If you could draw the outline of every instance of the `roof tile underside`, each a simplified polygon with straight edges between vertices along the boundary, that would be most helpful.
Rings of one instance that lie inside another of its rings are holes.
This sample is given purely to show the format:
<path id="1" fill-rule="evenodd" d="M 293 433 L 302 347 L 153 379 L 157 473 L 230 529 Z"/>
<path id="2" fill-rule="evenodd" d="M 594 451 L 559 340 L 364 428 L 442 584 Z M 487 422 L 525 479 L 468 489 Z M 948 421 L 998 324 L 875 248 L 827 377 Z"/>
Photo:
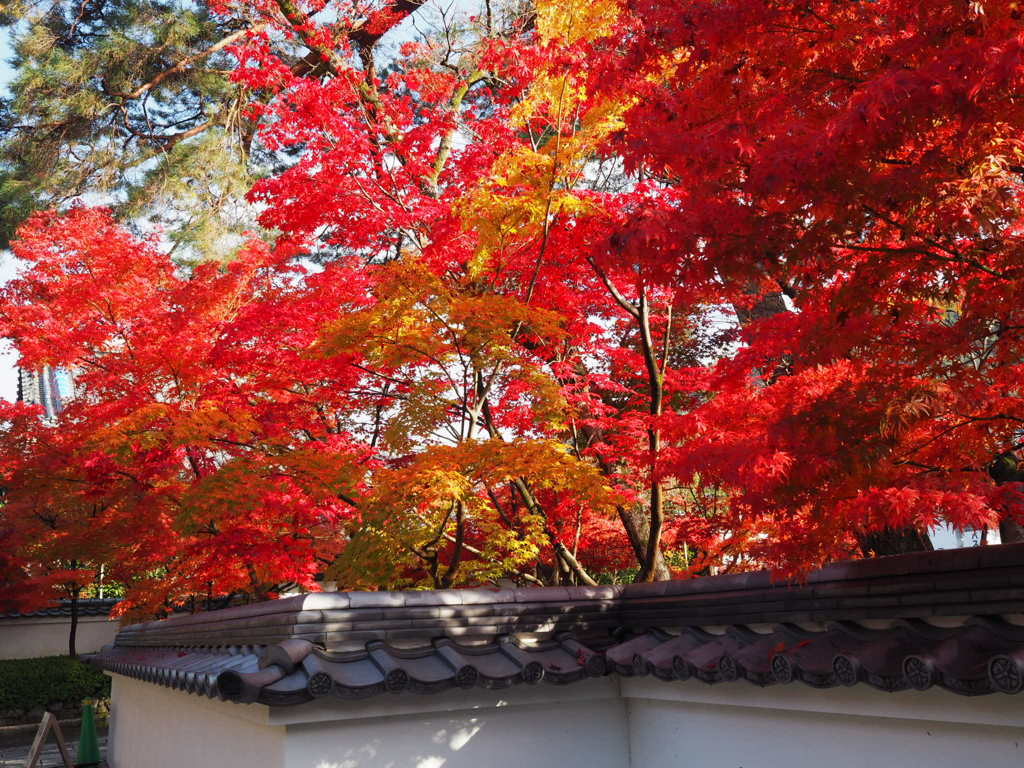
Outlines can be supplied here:
<path id="1" fill-rule="evenodd" d="M 938 686 L 958 694 L 1019 693 L 1024 687 L 1024 628 L 997 618 L 976 617 L 959 627 L 943 628 L 918 620 L 908 620 L 886 629 L 870 629 L 852 622 L 835 623 L 822 631 L 808 631 L 796 625 L 780 625 L 765 633 L 733 625 L 719 635 L 691 626 L 676 636 L 653 629 L 598 652 L 568 635 L 537 644 L 522 644 L 507 636 L 489 645 L 461 646 L 444 637 L 420 649 L 397 648 L 372 640 L 363 651 L 333 655 L 303 639 L 263 647 L 243 646 L 205 648 L 108 647 L 93 660 L 110 672 L 213 698 L 278 706 L 296 704 L 327 696 L 355 700 L 387 693 L 434 693 L 453 688 L 504 688 L 523 683 L 565 684 L 610 674 L 632 677 L 651 675 L 663 681 L 698 681 L 708 684 L 745 680 L 759 686 L 799 682 L 819 689 L 863 683 L 887 692 Z"/>

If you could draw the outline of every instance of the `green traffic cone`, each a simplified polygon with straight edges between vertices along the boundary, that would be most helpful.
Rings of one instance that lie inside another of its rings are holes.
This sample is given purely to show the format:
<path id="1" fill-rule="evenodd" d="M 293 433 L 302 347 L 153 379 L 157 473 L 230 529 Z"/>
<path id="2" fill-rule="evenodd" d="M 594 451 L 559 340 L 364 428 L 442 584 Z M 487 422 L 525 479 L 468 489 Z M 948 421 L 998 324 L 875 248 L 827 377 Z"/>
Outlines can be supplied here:
<path id="1" fill-rule="evenodd" d="M 80 736 L 78 746 L 76 764 L 77 768 L 93 768 L 99 765 L 101 760 L 94 718 L 93 705 L 90 700 L 83 704 Z"/>

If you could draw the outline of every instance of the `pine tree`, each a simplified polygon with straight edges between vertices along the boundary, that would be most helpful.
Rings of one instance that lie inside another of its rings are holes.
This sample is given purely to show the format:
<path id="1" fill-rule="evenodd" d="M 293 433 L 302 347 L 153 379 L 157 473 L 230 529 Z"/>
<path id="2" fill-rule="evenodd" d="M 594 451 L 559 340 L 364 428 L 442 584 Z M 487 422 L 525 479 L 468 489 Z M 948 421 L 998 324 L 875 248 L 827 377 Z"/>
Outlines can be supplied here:
<path id="1" fill-rule="evenodd" d="M 61 205 L 80 196 L 116 206 L 123 218 L 161 224 L 176 243 L 193 247 L 196 253 L 222 250 L 231 232 L 252 226 L 250 213 L 240 202 L 253 179 L 255 125 L 243 109 L 253 95 L 228 79 L 233 60 L 229 49 L 257 24 L 254 14 L 215 17 L 205 4 L 176 0 L 143 3 L 136 0 L 16 0 L 6 6 L 0 22 L 10 30 L 14 44 L 14 76 L 9 97 L 0 103 L 0 242 L 5 243 L 14 229 L 32 210 Z"/>

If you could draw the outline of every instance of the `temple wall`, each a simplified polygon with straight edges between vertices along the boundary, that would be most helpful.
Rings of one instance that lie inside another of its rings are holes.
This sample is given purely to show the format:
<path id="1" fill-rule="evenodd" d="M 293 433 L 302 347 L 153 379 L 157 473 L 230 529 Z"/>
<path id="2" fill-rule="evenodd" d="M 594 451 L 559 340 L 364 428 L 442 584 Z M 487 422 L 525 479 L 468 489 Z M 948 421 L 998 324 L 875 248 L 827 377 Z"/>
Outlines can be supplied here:
<path id="1" fill-rule="evenodd" d="M 622 680 L 622 693 L 627 703 L 631 766 L 673 766 L 677 768 L 956 768 L 1006 768 L 1024 764 L 1024 702 L 1021 697 L 998 694 L 969 698 L 938 690 L 886 693 L 864 686 L 818 690 L 798 684 L 757 688 L 744 681 L 707 686 L 700 683 L 668 684 L 648 678 Z"/>
<path id="2" fill-rule="evenodd" d="M 110 739 L 110 768 L 372 768 L 772 768 L 1002 768 L 1024 764 L 1024 696 L 991 695 L 967 699 L 939 689 L 888 694 L 863 686 L 817 690 L 798 684 L 758 688 L 744 681 L 708 686 L 698 682 L 665 683 L 649 678 L 602 678 L 565 686 L 518 686 L 503 691 L 453 690 L 431 695 L 384 695 L 360 702 L 323 698 L 305 705 L 277 708 L 214 701 L 114 675 L 114 724 Z"/>
<path id="3" fill-rule="evenodd" d="M 114 768 L 279 768 L 283 765 L 285 727 L 268 724 L 266 707 L 235 704 L 210 700 L 113 674 L 111 726 L 108 738 L 107 766 Z"/>
<path id="4" fill-rule="evenodd" d="M 628 761 L 625 706 L 617 696 L 607 696 L 601 686 L 591 686 L 586 692 L 573 690 L 584 686 L 578 684 L 561 690 L 555 701 L 538 701 L 531 694 L 538 692 L 551 693 L 554 686 L 545 686 L 536 691 L 506 690 L 503 697 L 481 707 L 457 692 L 442 694 L 452 709 L 418 714 L 387 715 L 375 714 L 367 718 L 288 726 L 284 768 L 520 768 L 527 766 L 559 768 L 622 768 Z"/>
<path id="5" fill-rule="evenodd" d="M 521 768 L 525 766 L 568 768 L 621 768 L 629 762 L 625 709 L 616 680 L 608 678 L 565 686 L 521 686 L 501 691 L 449 691 L 431 695 L 386 695 L 363 701 L 330 700 L 279 709 L 214 701 L 114 674 L 112 725 L 108 743 L 109 768 L 382 768 Z"/>
<path id="6" fill-rule="evenodd" d="M 35 658 L 67 654 L 70 628 L 70 617 L 24 617 L 20 618 L 5 618 L 0 621 L 0 659 Z M 94 653 L 104 646 L 113 642 L 119 628 L 118 622 L 109 620 L 106 616 L 81 616 L 79 620 L 76 638 L 76 648 L 79 654 Z"/>

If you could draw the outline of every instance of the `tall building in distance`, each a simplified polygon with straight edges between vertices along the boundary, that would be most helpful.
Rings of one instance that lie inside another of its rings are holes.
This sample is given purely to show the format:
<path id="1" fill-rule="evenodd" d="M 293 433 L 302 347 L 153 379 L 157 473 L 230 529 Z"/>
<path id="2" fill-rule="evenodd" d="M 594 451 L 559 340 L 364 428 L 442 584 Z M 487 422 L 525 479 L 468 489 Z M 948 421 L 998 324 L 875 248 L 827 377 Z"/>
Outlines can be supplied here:
<path id="1" fill-rule="evenodd" d="M 44 365 L 41 369 L 31 370 L 22 368 L 18 368 L 18 401 L 40 405 L 44 411 L 44 417 L 48 419 L 56 419 L 63 410 L 65 405 L 74 395 L 74 376 L 68 371 Z"/>

